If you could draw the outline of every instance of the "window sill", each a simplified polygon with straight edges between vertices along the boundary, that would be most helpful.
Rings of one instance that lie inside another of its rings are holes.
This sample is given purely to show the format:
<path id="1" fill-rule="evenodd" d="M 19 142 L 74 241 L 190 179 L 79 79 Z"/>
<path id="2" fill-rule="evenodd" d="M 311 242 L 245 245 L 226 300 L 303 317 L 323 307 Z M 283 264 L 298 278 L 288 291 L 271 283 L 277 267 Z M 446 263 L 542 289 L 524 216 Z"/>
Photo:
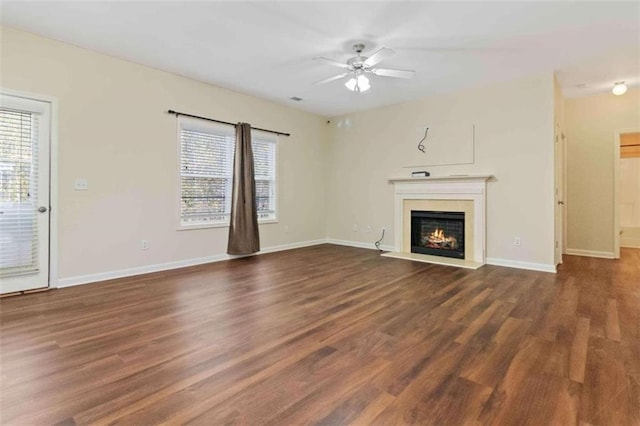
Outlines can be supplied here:
<path id="1" fill-rule="evenodd" d="M 213 223 L 211 224 L 205 224 L 183 225 L 179 225 L 177 228 L 178 231 L 184 231 L 201 229 L 218 228 L 229 227 L 229 223 Z"/>
<path id="2" fill-rule="evenodd" d="M 205 224 L 183 225 L 179 225 L 176 230 L 179 231 L 183 231 L 203 229 L 218 228 L 222 228 L 226 227 L 227 228 L 229 227 L 229 223 L 214 223 L 210 224 Z M 258 221 L 258 225 L 267 224 L 272 224 L 279 223 L 279 221 L 276 217 L 276 219 L 260 220 Z"/>

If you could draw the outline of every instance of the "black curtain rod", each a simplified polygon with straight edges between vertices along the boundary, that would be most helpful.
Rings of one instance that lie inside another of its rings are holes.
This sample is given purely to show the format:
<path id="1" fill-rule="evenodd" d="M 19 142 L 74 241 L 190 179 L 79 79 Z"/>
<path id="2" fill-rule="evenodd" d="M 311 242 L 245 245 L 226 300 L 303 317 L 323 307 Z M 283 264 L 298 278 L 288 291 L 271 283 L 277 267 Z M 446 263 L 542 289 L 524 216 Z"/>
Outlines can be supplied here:
<path id="1" fill-rule="evenodd" d="M 179 112 L 173 110 L 169 110 L 166 112 L 170 114 L 174 114 L 177 116 L 183 116 L 215 122 L 228 125 L 235 126 L 237 123 L 233 123 L 214 119 L 195 115 Z M 291 133 L 286 133 L 272 130 L 264 129 L 251 126 L 251 128 L 257 130 L 275 134 L 289 137 Z"/>

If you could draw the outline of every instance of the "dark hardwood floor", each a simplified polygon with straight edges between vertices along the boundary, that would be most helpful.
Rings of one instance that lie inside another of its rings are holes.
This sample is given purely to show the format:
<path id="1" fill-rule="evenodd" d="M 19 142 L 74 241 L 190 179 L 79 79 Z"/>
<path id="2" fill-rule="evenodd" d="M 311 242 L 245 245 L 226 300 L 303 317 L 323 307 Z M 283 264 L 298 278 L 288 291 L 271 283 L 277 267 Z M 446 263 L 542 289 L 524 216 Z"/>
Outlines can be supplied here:
<path id="1" fill-rule="evenodd" d="M 474 271 L 380 257 L 376 251 L 329 245 L 322 245 L 162 273 L 4 299 L 0 301 L 1 424 L 148 424 L 165 423 L 274 425 L 315 424 L 528 425 L 640 425 L 640 250 L 623 249 L 621 261 L 567 256 L 558 275 L 490 266 Z"/>

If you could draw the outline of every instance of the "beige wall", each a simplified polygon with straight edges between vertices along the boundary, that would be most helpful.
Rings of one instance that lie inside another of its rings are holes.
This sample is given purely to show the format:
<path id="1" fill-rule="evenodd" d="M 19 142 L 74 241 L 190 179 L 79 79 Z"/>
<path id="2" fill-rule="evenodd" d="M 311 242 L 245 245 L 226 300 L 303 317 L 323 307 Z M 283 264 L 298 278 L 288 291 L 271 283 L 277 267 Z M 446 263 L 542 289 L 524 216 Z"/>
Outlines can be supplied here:
<path id="1" fill-rule="evenodd" d="M 57 172 L 59 183 L 58 209 L 59 213 L 59 278 L 65 278 L 216 255 L 226 253 L 227 228 L 177 231 L 177 161 L 176 118 L 165 113 L 169 108 L 217 118 L 231 122 L 246 121 L 256 126 L 290 132 L 293 136 L 280 138 L 279 155 L 279 223 L 261 225 L 262 248 L 325 238 L 325 176 L 327 127 L 325 118 L 237 93 L 8 28 L 1 28 L 0 87 L 52 96 L 59 100 L 59 162 Z M 80 176 L 89 180 L 89 191 L 73 191 L 73 181 Z M 149 240 L 150 250 L 140 250 L 140 239 Z"/>
<path id="2" fill-rule="evenodd" d="M 559 126 L 562 129 L 564 129 L 565 123 L 565 111 L 564 113 L 565 102 L 560 85 L 555 75 L 553 80 L 554 84 L 554 118 L 555 124 Z"/>
<path id="3" fill-rule="evenodd" d="M 457 122 L 464 126 L 474 122 L 476 129 L 475 162 L 471 164 L 424 167 L 434 175 L 488 173 L 496 176 L 488 184 L 487 209 L 487 258 L 549 266 L 554 262 L 554 148 L 553 144 L 554 112 L 553 76 L 551 74 L 448 95 L 436 96 L 332 119 L 332 132 L 329 165 L 330 172 L 328 192 L 328 238 L 373 244 L 383 226 L 388 229 L 382 244 L 393 245 L 393 187 L 388 181 L 388 177 L 411 173 L 403 166 L 425 164 L 429 159 L 415 148 L 422 135 L 420 126 Z M 513 247 L 514 237 L 521 237 L 522 247 Z M 359 232 L 353 232 L 353 224 L 358 224 Z M 371 226 L 374 232 L 366 233 L 367 226 Z"/>
<path id="4" fill-rule="evenodd" d="M 640 89 L 629 89 L 624 96 L 615 96 L 609 93 L 570 99 L 565 101 L 565 117 L 567 137 L 567 204 L 568 250 L 584 250 L 612 254 L 614 250 L 614 160 L 615 132 L 619 130 L 632 129 L 640 130 Z"/>
<path id="5" fill-rule="evenodd" d="M 12 29 L 1 28 L 0 87 L 54 96 L 59 100 L 59 160 L 57 172 L 59 183 L 59 277 L 63 279 L 225 254 L 227 228 L 177 231 L 177 160 L 176 119 L 164 112 L 170 108 L 231 121 L 247 121 L 256 126 L 291 132 L 291 138 L 281 138 L 279 154 L 279 223 L 261 225 L 262 247 L 269 247 L 328 238 L 373 244 L 383 226 L 388 229 L 383 244 L 393 244 L 393 189 L 387 177 L 410 172 L 402 166 L 421 164 L 425 157 L 415 149 L 424 125 L 476 124 L 475 160 L 473 164 L 427 167 L 433 174 L 490 173 L 497 177 L 488 183 L 487 214 L 487 258 L 545 266 L 553 265 L 553 77 L 548 75 L 453 94 L 429 98 L 332 119 L 332 125 L 327 127 L 325 118 Z M 73 191 L 73 180 L 81 177 L 89 179 L 89 191 Z M 149 239 L 150 250 L 140 250 L 140 239 Z M 521 237 L 522 247 L 513 247 L 513 238 Z M 359 224 L 359 232 L 351 231 L 354 224 Z"/>

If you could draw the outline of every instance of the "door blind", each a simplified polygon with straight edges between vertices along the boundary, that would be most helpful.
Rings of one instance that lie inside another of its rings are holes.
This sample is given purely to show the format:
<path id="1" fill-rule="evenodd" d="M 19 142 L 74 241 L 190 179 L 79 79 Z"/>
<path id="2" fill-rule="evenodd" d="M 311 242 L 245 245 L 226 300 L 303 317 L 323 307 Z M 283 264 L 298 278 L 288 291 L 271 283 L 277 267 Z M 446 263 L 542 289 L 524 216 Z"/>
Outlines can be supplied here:
<path id="1" fill-rule="evenodd" d="M 36 221 L 38 169 L 38 115 L 31 113 L 0 108 L 0 277 L 38 271 L 38 230 Z"/>

